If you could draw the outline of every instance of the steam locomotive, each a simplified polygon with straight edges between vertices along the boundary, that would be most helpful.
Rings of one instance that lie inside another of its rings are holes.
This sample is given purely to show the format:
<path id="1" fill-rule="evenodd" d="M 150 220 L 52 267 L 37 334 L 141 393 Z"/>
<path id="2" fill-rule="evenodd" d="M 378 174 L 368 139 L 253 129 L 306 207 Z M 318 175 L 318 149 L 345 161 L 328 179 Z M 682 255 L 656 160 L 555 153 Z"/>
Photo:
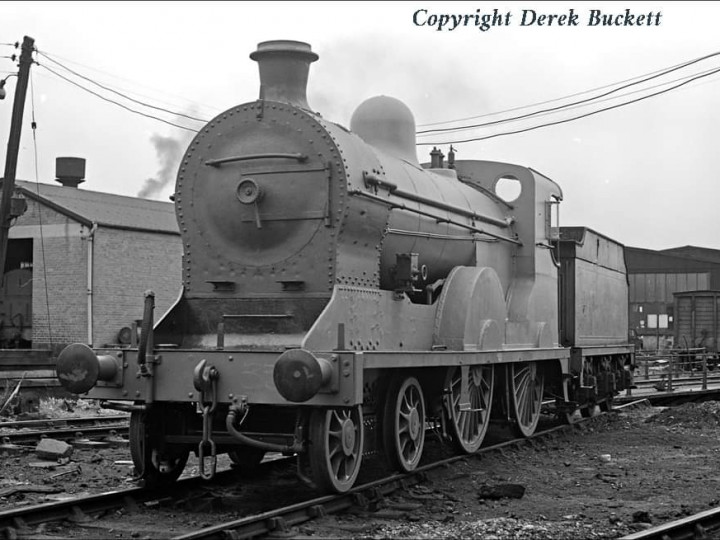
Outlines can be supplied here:
<path id="1" fill-rule="evenodd" d="M 214 477 L 218 455 L 226 452 L 241 470 L 254 467 L 269 451 L 298 456 L 298 476 L 324 491 L 344 492 L 353 487 L 365 455 L 380 453 L 397 471 L 413 471 L 422 459 L 427 425 L 435 424 L 460 453 L 478 451 L 492 421 L 510 427 L 522 436 L 530 436 L 537 427 L 542 407 L 550 402 L 564 419 L 612 407 L 613 396 L 630 384 L 633 347 L 627 343 L 627 280 L 622 245 L 588 228 L 560 228 L 552 222 L 563 193 L 555 182 L 530 168 L 498 162 L 448 159 L 435 149 L 430 164 L 417 163 L 414 116 L 401 101 L 383 96 L 368 99 L 355 110 L 348 130 L 313 111 L 305 99 L 309 67 L 318 57 L 308 44 L 294 41 L 263 41 L 249 57 L 260 64 L 260 99 L 231 108 L 210 121 L 192 141 L 179 167 L 174 200 L 184 247 L 182 292 L 170 310 L 155 321 L 153 293 L 146 293 L 140 342 L 135 347 L 93 350 L 82 344 L 69 345 L 58 357 L 57 377 L 69 391 L 105 401 L 105 406 L 131 412 L 130 443 L 136 471 L 147 485 L 173 482 L 181 473 L 191 451 L 198 455 L 202 477 Z M 508 196 L 499 187 L 508 182 L 518 192 Z"/>

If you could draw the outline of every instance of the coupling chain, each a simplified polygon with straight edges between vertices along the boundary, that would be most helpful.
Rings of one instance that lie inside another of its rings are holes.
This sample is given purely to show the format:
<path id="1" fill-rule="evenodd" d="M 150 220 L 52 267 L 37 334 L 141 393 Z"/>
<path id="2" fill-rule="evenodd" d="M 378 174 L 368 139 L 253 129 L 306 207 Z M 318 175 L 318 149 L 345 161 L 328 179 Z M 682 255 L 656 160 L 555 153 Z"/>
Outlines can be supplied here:
<path id="1" fill-rule="evenodd" d="M 214 413 L 217 407 L 217 381 L 219 377 L 219 372 L 215 367 L 206 365 L 206 361 L 202 360 L 195 369 L 194 378 L 195 387 L 201 392 L 201 400 L 203 420 L 203 427 L 202 438 L 198 446 L 198 450 L 199 472 L 201 477 L 206 480 L 212 479 L 216 475 L 217 463 L 216 445 L 212 437 L 212 428 Z M 206 458 L 209 462 L 209 471 L 206 466 Z M 205 453 L 209 447 L 209 456 Z"/>

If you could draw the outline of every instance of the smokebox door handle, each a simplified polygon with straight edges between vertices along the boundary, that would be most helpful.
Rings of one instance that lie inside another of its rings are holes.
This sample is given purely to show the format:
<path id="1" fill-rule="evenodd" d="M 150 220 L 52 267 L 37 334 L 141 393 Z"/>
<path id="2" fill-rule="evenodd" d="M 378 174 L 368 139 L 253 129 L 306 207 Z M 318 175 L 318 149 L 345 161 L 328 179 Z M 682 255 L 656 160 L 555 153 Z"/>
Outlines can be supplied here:
<path id="1" fill-rule="evenodd" d="M 307 155 L 299 153 L 263 153 L 261 154 L 251 154 L 238 156 L 234 156 L 209 160 L 205 162 L 206 166 L 218 167 L 223 164 L 244 161 L 262 159 L 282 158 L 283 159 L 293 159 L 299 162 L 307 161 L 308 157 Z"/>

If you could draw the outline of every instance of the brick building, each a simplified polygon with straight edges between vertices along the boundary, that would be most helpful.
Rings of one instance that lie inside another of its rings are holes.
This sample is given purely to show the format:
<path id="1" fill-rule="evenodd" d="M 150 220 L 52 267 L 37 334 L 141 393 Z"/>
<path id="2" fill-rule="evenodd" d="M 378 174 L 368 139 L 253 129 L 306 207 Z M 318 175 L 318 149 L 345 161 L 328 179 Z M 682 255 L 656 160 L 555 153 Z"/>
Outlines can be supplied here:
<path id="1" fill-rule="evenodd" d="M 144 291 L 153 290 L 156 295 L 156 318 L 166 311 L 180 294 L 182 245 L 172 204 L 80 189 L 71 179 L 59 179 L 63 186 L 17 181 L 15 192 L 27 200 L 27 211 L 16 220 L 10 230 L 4 284 L 0 296 L 1 347 L 49 349 L 56 353 L 67 343 L 80 342 L 95 346 L 118 343 L 118 331 L 142 318 Z"/>

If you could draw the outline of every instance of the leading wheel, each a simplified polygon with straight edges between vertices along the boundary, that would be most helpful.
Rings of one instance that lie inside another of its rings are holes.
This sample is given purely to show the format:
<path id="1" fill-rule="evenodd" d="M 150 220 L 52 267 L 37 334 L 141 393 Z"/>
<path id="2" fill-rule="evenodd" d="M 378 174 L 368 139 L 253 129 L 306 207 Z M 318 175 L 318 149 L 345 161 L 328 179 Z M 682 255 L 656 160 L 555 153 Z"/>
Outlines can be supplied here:
<path id="1" fill-rule="evenodd" d="M 512 363 L 508 368 L 510 379 L 510 386 L 511 410 L 514 417 L 513 429 L 518 436 L 529 437 L 535 432 L 540 416 L 544 386 L 544 377 L 538 369 L 537 362 Z"/>
<path id="2" fill-rule="evenodd" d="M 423 394 L 420 384 L 415 377 L 403 378 L 398 377 L 391 382 L 387 392 L 387 400 L 385 404 L 383 416 L 383 441 L 386 455 L 391 466 L 405 472 L 410 472 L 416 468 L 421 458 L 424 444 L 425 426 L 425 406 Z"/>
<path id="3" fill-rule="evenodd" d="M 362 458 L 364 432 L 362 412 L 360 406 L 352 408 L 344 409 L 314 410 L 311 414 L 309 422 L 309 441 L 308 456 L 313 480 L 320 490 L 342 493 L 347 491 L 353 486 L 359 471 Z"/>
<path id="4" fill-rule="evenodd" d="M 129 432 L 131 457 L 137 474 L 144 482 L 145 487 L 151 488 L 165 486 L 175 482 L 182 473 L 185 467 L 189 453 L 187 449 L 175 447 L 166 447 L 161 452 L 152 441 L 151 435 L 155 432 L 148 420 L 148 412 L 144 411 L 131 412 Z"/>
<path id="5" fill-rule="evenodd" d="M 480 448 L 489 424 L 490 414 L 494 384 L 494 369 L 492 365 L 480 365 L 469 367 L 467 382 L 467 403 L 461 403 L 462 393 L 462 368 L 454 366 L 447 369 L 444 388 L 446 409 L 451 430 L 453 443 L 460 452 L 467 453 L 474 453 Z"/>

